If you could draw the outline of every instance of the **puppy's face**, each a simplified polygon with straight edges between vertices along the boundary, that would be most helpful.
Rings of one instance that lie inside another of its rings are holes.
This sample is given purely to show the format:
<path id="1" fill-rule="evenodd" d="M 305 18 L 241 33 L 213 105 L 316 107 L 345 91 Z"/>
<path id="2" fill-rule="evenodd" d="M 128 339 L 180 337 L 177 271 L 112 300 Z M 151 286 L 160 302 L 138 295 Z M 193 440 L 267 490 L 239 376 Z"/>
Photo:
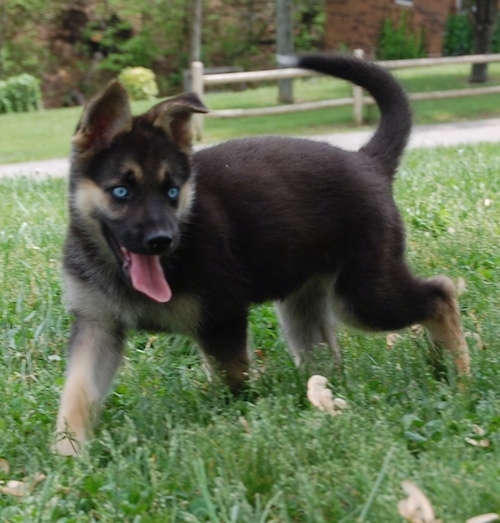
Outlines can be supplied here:
<path id="1" fill-rule="evenodd" d="M 112 246 L 118 245 L 122 248 L 138 254 L 157 255 L 174 249 L 178 243 L 179 224 L 188 214 L 192 203 L 194 183 L 191 175 L 189 157 L 172 148 L 160 129 L 140 129 L 140 122 L 135 122 L 132 130 L 118 139 L 111 147 L 91 158 L 85 165 L 85 176 L 80 176 L 72 193 L 72 210 L 82 219 L 88 222 L 90 227 L 102 230 Z"/>
<path id="2" fill-rule="evenodd" d="M 197 99 L 180 97 L 158 105 L 142 116 L 132 118 L 124 92 L 114 84 L 96 99 L 90 102 L 83 115 L 74 138 L 70 198 L 70 210 L 73 223 L 88 233 L 102 252 L 123 268 L 133 287 L 156 301 L 169 301 L 170 291 L 161 268 L 160 256 L 168 255 L 178 246 L 180 239 L 180 224 L 189 214 L 194 194 L 194 183 L 190 168 L 190 113 L 196 111 L 202 111 L 203 107 Z"/>

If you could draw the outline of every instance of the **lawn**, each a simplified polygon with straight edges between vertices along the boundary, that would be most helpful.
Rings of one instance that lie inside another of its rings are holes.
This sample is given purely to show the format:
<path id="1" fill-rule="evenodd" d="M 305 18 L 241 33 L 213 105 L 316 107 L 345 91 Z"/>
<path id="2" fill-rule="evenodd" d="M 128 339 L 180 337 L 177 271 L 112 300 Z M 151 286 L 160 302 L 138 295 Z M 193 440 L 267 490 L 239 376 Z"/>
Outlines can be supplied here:
<path id="1" fill-rule="evenodd" d="M 0 115 L 0 163 L 9 163 L 66 157 L 69 153 L 70 140 L 81 112 L 81 108 L 65 108 L 29 113 Z M 267 117 L 249 117 L 233 119 L 205 118 L 204 144 L 231 138 L 259 134 L 277 134 L 308 135 L 351 130 L 355 128 L 350 107 L 343 107 Z M 500 116 L 500 106 L 497 95 L 483 95 L 472 97 L 433 101 L 414 102 L 415 123 L 437 123 Z M 467 64 L 394 71 L 409 92 L 416 92 L 464 88 L 468 86 L 467 79 L 471 69 Z M 239 92 L 208 92 L 203 100 L 210 109 L 248 108 L 277 105 L 277 85 L 249 85 L 249 89 Z M 296 102 L 312 101 L 350 96 L 350 88 L 346 82 L 329 78 L 318 77 L 294 81 L 294 93 Z M 489 64 L 490 80 L 487 85 L 500 83 L 500 64 Z M 367 124 L 373 124 L 377 114 L 373 107 L 366 107 L 365 114 Z M 134 103 L 134 113 L 144 112 L 152 105 L 147 102 Z"/>
<path id="2" fill-rule="evenodd" d="M 442 523 L 460 523 L 477 514 L 500 511 L 500 247 L 500 159 L 497 146 L 487 144 L 460 148 L 412 150 L 406 155 L 394 190 L 408 228 L 408 255 L 415 270 L 422 275 L 445 274 L 465 280 L 467 289 L 461 297 L 462 318 L 472 353 L 473 378 L 467 389 L 459 390 L 451 373 L 448 382 L 435 381 L 425 358 L 427 342 L 420 329 L 405 329 L 393 345 L 383 336 L 342 329 L 339 334 L 346 366 L 344 380 L 334 373 L 327 373 L 333 394 L 347 400 L 348 408 L 337 418 L 316 410 L 306 399 L 306 375 L 296 370 L 288 356 L 270 304 L 252 310 L 250 331 L 256 359 L 250 387 L 251 399 L 230 400 L 225 392 L 208 383 L 193 343 L 181 337 L 142 333 L 130 336 L 125 360 L 103 412 L 94 440 L 78 460 L 56 456 L 50 452 L 55 415 L 63 379 L 69 320 L 61 305 L 60 254 L 66 220 L 66 181 L 0 180 L 0 376 L 0 481 L 27 479 L 28 490 L 20 497 L 0 493 L 0 520 L 10 523 L 51 522 L 322 523 L 342 522 L 401 523 L 396 504 L 405 497 L 400 482 L 410 479 L 426 493 Z"/>

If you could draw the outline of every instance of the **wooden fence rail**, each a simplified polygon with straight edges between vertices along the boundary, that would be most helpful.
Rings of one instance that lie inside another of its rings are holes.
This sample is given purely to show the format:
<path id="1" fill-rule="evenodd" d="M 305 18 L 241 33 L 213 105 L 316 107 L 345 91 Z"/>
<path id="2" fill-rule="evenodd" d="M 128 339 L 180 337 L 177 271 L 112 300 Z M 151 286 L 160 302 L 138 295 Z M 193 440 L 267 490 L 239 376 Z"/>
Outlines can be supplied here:
<path id="1" fill-rule="evenodd" d="M 362 94 L 362 89 L 353 85 L 351 97 L 259 108 L 247 109 L 229 109 L 212 111 L 207 115 L 211 117 L 228 118 L 283 114 L 332 107 L 353 106 L 353 119 L 357 124 L 361 124 L 363 120 L 363 105 L 375 103 L 373 99 Z M 192 84 L 193 90 L 202 98 L 205 86 L 209 86 L 234 83 L 273 81 L 289 78 L 302 78 L 319 75 L 317 73 L 297 68 L 288 68 L 258 71 L 251 71 L 222 74 L 204 74 L 202 62 L 193 62 L 191 66 Z M 377 62 L 391 70 L 415 67 L 426 67 L 456 64 L 470 64 L 500 62 L 500 54 L 482 54 L 451 57 L 429 58 L 402 60 L 381 61 Z M 443 99 L 500 93 L 500 84 L 495 86 L 481 87 L 453 90 L 409 93 L 410 100 L 420 100 Z M 194 115 L 193 121 L 196 140 L 201 140 L 203 133 L 203 115 Z M 362 57 L 364 53 L 360 50 L 356 50 L 355 55 Z"/>

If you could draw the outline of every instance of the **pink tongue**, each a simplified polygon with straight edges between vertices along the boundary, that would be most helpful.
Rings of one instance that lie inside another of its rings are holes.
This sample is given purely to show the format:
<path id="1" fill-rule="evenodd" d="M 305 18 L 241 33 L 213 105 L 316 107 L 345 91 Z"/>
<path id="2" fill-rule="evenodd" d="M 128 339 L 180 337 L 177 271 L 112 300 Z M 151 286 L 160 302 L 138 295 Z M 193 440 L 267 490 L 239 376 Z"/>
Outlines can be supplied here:
<path id="1" fill-rule="evenodd" d="M 149 256 L 136 254 L 128 252 L 130 263 L 130 275 L 133 287 L 155 301 L 163 303 L 167 302 L 171 299 L 172 295 L 171 289 L 167 282 L 161 265 L 159 256 Z"/>

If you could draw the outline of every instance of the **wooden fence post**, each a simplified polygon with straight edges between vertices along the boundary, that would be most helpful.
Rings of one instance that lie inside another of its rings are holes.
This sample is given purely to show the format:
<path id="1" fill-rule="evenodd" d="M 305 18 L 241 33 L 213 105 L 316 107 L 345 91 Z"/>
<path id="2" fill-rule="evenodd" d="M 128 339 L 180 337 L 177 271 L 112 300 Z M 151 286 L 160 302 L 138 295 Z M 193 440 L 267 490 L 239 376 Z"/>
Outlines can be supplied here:
<path id="1" fill-rule="evenodd" d="M 203 80 L 203 63 L 199 61 L 193 61 L 191 65 L 191 74 L 192 88 L 193 92 L 197 94 L 203 100 L 204 89 Z M 198 141 L 202 140 L 204 128 L 203 114 L 193 113 L 192 119 L 194 135 L 194 139 Z"/>
<path id="2" fill-rule="evenodd" d="M 353 116 L 354 120 L 357 125 L 361 125 L 363 122 L 363 92 L 362 88 L 354 84 L 352 88 L 353 104 Z M 361 49 L 354 49 L 354 55 L 362 60 L 364 56 L 364 51 Z"/>

